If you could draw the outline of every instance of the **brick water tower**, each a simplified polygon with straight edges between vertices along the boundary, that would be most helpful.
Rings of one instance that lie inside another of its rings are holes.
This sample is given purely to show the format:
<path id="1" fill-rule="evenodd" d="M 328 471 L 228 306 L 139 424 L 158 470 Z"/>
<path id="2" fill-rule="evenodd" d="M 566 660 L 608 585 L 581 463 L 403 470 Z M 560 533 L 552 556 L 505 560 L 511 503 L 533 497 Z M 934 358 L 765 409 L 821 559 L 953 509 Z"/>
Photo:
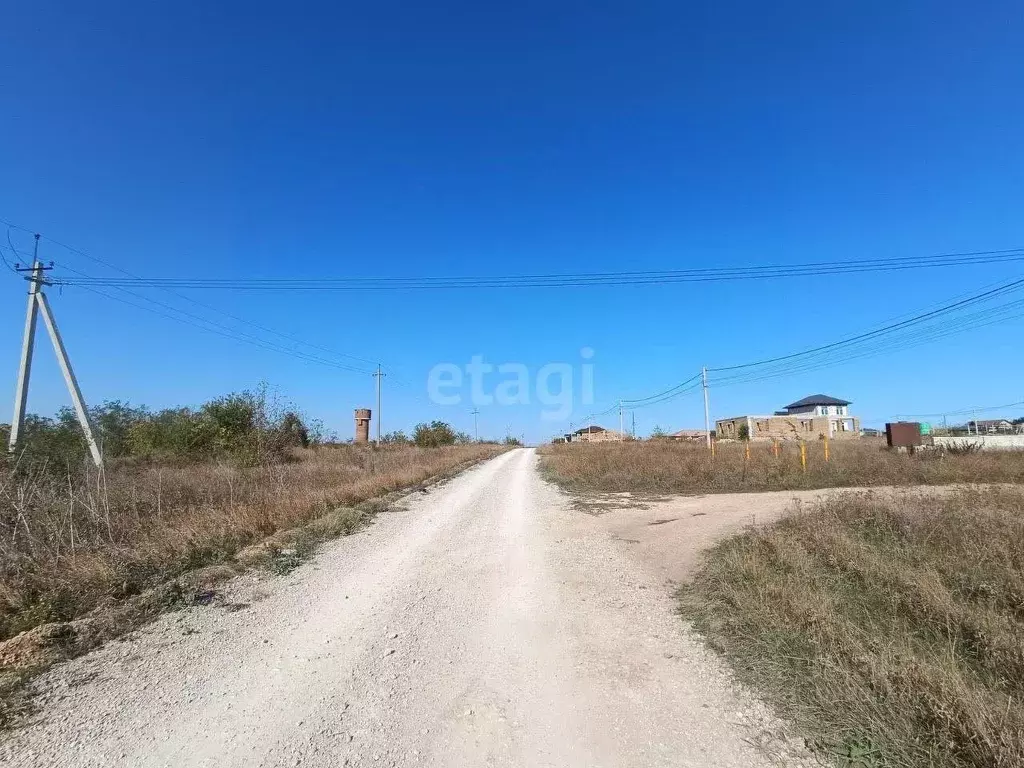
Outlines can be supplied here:
<path id="1" fill-rule="evenodd" d="M 355 409 L 354 415 L 355 417 L 355 444 L 365 444 L 369 442 L 369 436 L 371 417 L 371 410 L 366 408 Z"/>

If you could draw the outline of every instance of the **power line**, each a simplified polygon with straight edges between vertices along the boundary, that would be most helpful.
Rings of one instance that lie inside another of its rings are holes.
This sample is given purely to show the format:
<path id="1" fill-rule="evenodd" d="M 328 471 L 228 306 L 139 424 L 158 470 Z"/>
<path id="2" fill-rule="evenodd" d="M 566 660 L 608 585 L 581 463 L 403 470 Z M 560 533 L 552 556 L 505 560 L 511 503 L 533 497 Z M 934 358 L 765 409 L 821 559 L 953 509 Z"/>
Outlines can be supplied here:
<path id="1" fill-rule="evenodd" d="M 108 299 L 122 303 L 199 329 L 213 334 L 299 359 L 320 364 L 337 369 L 364 374 L 370 372 L 344 365 L 333 361 L 288 349 L 246 334 L 239 334 L 202 318 L 197 322 L 163 312 L 157 309 L 106 293 L 95 288 L 83 286 L 83 289 Z M 190 317 L 198 317 L 169 306 L 157 302 L 158 305 L 168 307 L 173 311 L 182 313 Z M 199 323 L 209 323 L 209 325 L 203 325 Z M 149 301 L 153 300 L 141 297 Z"/>
<path id="2" fill-rule="evenodd" d="M 670 401 L 699 389 L 701 384 L 698 382 L 683 389 L 676 391 L 654 400 L 635 405 L 630 405 L 630 410 L 640 409 Z M 699 378 L 699 374 L 694 378 Z M 622 401 L 625 406 L 626 401 Z"/>
<path id="3" fill-rule="evenodd" d="M 210 305 L 173 290 L 169 287 L 153 286 L 203 309 L 217 313 L 237 322 L 329 354 L 358 361 L 371 365 L 378 365 L 377 361 L 349 354 L 304 340 L 294 335 L 277 330 L 233 314 L 219 307 Z M 136 285 L 143 287 L 147 279 L 108 261 L 44 235 L 40 235 L 41 238 L 70 252 L 127 276 Z M 106 287 L 114 287 L 123 288 L 104 278 L 96 278 L 66 265 L 60 265 L 62 269 L 66 269 L 78 275 L 81 280 L 99 283 Z M 10 229 L 16 229 L 26 232 L 30 230 L 0 218 L 0 222 L 8 225 L 8 240 L 10 243 Z M 139 294 L 130 294 L 146 301 L 156 301 Z M 11 249 L 18 253 L 12 244 Z"/>
<path id="4" fill-rule="evenodd" d="M 8 226 L 6 234 L 9 248 L 16 258 L 21 254 L 14 245 L 11 238 L 11 227 Z M 0 257 L 10 271 L 22 277 L 21 273 L 17 269 L 8 262 L 6 257 L 3 253 L 3 249 L 0 245 Z"/>
<path id="5" fill-rule="evenodd" d="M 303 353 L 297 353 L 282 346 L 234 329 L 200 316 L 118 286 L 113 287 L 118 291 L 208 325 L 220 330 L 219 335 L 259 344 L 265 348 L 294 356 L 299 355 L 306 359 L 323 363 L 342 370 L 346 370 L 357 373 L 369 374 L 371 371 L 339 363 Z M 169 319 L 176 320 L 206 330 L 212 330 L 193 322 L 187 322 L 178 317 L 158 312 L 154 312 Z M 109 299 L 118 300 L 118 298 L 102 292 L 90 287 L 82 286 L 82 288 Z M 131 302 L 122 301 L 123 303 L 143 309 L 151 309 Z"/>
<path id="6" fill-rule="evenodd" d="M 656 272 L 578 273 L 528 276 L 467 276 L 398 278 L 394 277 L 241 278 L 91 278 L 86 281 L 108 285 L 118 284 L 148 287 L 266 291 L 270 290 L 321 291 L 531 288 L 549 288 L 698 283 L 898 271 L 928 268 L 1012 263 L 1024 261 L 1024 249 L 1012 249 L 1002 252 L 978 252 L 927 257 L 910 257 L 882 260 L 854 260 L 842 262 L 820 262 L 812 264 L 660 271 Z M 84 284 L 82 279 L 59 278 L 66 285 Z"/>
<path id="7" fill-rule="evenodd" d="M 770 369 L 728 376 L 713 381 L 716 386 L 730 386 L 738 384 L 759 382 L 843 364 L 868 357 L 914 348 L 944 338 L 997 323 L 1024 317 L 1022 313 L 1009 315 L 1005 313 L 1010 309 L 1024 305 L 1024 300 L 1018 300 L 960 318 L 942 326 L 921 328 L 889 340 L 880 345 L 865 347 L 857 351 L 855 346 L 834 349 L 826 352 L 820 360 L 806 360 L 794 366 L 792 363 L 776 365 Z"/>
<path id="8" fill-rule="evenodd" d="M 661 397 L 689 384 L 699 378 L 700 374 L 699 373 L 689 379 L 662 392 L 647 397 L 634 399 L 623 399 L 621 403 L 630 405 L 639 403 Z"/>
<path id="9" fill-rule="evenodd" d="M 1002 410 L 1013 407 L 1024 406 L 1024 400 L 995 406 L 989 406 L 969 407 L 937 413 L 919 414 L 896 414 L 896 418 L 901 419 L 911 419 L 932 418 L 952 416 L 972 415 L 976 413 L 988 412 Z"/>
<path id="10" fill-rule="evenodd" d="M 716 387 L 762 381 L 819 369 L 890 351 L 916 346 L 941 338 L 1024 315 L 1007 315 L 1009 311 L 1024 305 L 1024 300 L 1020 299 L 984 309 L 936 327 L 915 327 L 930 320 L 942 318 L 954 312 L 1018 290 L 1024 285 L 1024 278 L 978 292 L 899 321 L 841 340 L 806 350 L 751 363 L 715 368 L 707 371 L 750 371 L 714 380 Z M 702 375 L 698 373 L 694 377 L 663 391 L 641 398 L 625 400 L 603 412 L 588 415 L 583 421 L 606 414 L 623 405 L 633 409 L 657 405 L 696 390 L 702 383 L 693 383 Z M 841 352 L 842 358 L 834 357 Z"/>
<path id="11" fill-rule="evenodd" d="M 143 278 L 98 257 L 44 235 L 47 241 L 122 274 L 124 278 L 81 276 L 77 278 L 58 278 L 62 284 L 142 287 L 241 290 L 376 290 L 462 288 L 520 288 L 633 285 L 756 280 L 785 277 L 811 276 L 1019 262 L 1024 260 L 1024 248 L 956 252 L 927 256 L 900 257 L 686 269 L 483 276 L 357 277 L 275 278 Z M 8 227 L 27 232 L 32 231 L 1 218 Z M 374 362 L 342 353 L 334 353 L 369 363 Z M 207 309 L 224 312 L 218 308 L 203 305 Z M 232 317 L 241 323 L 250 321 Z"/>
<path id="12" fill-rule="evenodd" d="M 1001 286 L 944 306 L 938 309 L 923 313 L 906 320 L 831 343 L 794 353 L 742 364 L 712 368 L 708 368 L 708 372 L 721 372 L 761 366 L 797 358 L 886 334 L 899 329 L 922 322 L 928 319 L 943 315 L 960 308 L 1024 287 L 1024 279 L 1018 279 Z"/>

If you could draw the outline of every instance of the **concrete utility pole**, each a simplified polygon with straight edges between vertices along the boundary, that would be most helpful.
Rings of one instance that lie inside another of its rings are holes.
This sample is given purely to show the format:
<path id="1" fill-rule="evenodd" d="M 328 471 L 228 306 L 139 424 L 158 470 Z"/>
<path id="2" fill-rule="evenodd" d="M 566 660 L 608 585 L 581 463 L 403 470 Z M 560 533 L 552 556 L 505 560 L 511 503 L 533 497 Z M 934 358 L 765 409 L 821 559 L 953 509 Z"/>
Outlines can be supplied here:
<path id="1" fill-rule="evenodd" d="M 478 423 L 477 416 L 478 418 L 479 410 L 475 407 L 471 414 L 474 416 L 474 436 L 475 442 L 479 442 Z"/>
<path id="2" fill-rule="evenodd" d="M 92 459 L 97 467 L 103 467 L 102 455 L 94 436 L 87 409 L 65 347 L 47 298 L 42 291 L 42 285 L 48 285 L 42 274 L 48 270 L 38 259 L 39 234 L 35 238 L 35 244 L 32 267 L 28 269 L 18 267 L 18 271 L 29 272 L 28 280 L 30 284 L 27 310 L 9 442 L 9 451 L 12 455 L 16 452 L 24 425 L 34 345 L 37 312 L 41 312 L 74 406 L 75 413 L 83 431 Z"/>
<path id="3" fill-rule="evenodd" d="M 622 401 L 620 400 L 618 405 L 619 413 L 619 439 L 620 441 L 624 440 L 624 433 L 623 416 Z"/>
<path id="4" fill-rule="evenodd" d="M 702 383 L 704 400 L 705 422 L 706 443 L 709 448 L 711 447 L 710 410 L 709 409 L 709 389 L 707 379 L 707 368 L 702 366 Z"/>
<path id="5" fill-rule="evenodd" d="M 377 402 L 376 438 L 376 445 L 379 447 L 381 443 L 381 424 L 382 420 L 381 403 L 381 390 L 382 378 L 386 375 L 382 371 L 379 363 L 377 370 L 373 375 L 376 380 Z"/>

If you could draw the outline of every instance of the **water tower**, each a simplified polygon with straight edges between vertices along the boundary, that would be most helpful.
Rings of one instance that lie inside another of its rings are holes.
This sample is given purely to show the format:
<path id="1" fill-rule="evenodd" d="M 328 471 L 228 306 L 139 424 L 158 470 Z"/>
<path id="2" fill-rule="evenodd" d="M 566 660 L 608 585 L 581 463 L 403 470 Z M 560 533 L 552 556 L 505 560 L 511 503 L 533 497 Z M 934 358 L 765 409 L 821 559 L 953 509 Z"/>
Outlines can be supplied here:
<path id="1" fill-rule="evenodd" d="M 364 444 L 369 442 L 369 436 L 371 417 L 371 409 L 365 408 L 359 408 L 354 411 L 355 421 L 355 444 Z"/>

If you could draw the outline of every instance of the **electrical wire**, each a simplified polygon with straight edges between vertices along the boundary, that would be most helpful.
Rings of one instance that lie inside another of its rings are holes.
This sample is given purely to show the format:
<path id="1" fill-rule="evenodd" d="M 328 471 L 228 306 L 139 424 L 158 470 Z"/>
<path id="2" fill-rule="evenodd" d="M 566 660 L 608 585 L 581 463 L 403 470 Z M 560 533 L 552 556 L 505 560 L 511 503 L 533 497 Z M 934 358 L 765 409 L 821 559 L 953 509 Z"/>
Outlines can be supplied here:
<path id="1" fill-rule="evenodd" d="M 217 313 L 237 322 L 322 352 L 368 364 L 376 365 L 380 362 L 353 355 L 307 341 L 295 336 L 240 317 L 218 307 L 210 305 L 166 287 L 154 286 L 159 287 L 166 292 L 203 309 Z M 45 235 L 39 235 L 42 239 L 71 253 L 82 257 L 126 276 L 141 285 L 147 280 L 117 265 Z M 114 285 L 111 281 L 93 277 L 66 265 L 60 265 L 62 269 L 66 269 L 78 275 L 80 280 L 99 283 L 109 287 L 123 287 Z M 11 228 L 31 233 L 30 230 L 0 218 L 0 223 L 7 224 L 9 241 Z M 395 374 L 389 366 L 381 366 L 390 374 Z M 139 294 L 131 294 L 144 300 L 152 300 Z M 53 280 L 60 285 L 62 281 Z"/>
<path id="2" fill-rule="evenodd" d="M 346 366 L 330 360 L 289 349 L 247 334 L 236 332 L 200 317 L 145 297 L 141 298 L 189 317 L 196 318 L 198 322 L 166 313 L 152 307 L 106 293 L 96 288 L 83 286 L 82 289 L 108 299 L 122 303 L 223 337 L 274 352 L 341 370 L 369 375 L 369 371 Z"/>
<path id="3" fill-rule="evenodd" d="M 0 245 L 0 257 L 8 269 L 20 277 L 24 277 L 15 266 L 13 266 L 8 262 L 6 257 L 3 253 L 3 247 Z M 7 232 L 7 239 L 9 247 L 16 259 L 20 253 L 14 245 L 11 238 L 11 227 L 8 225 Z"/>
<path id="4" fill-rule="evenodd" d="M 759 382 L 840 365 L 865 358 L 918 347 L 937 340 L 994 324 L 1024 317 L 1024 313 L 1007 314 L 1007 311 L 1024 305 L 1024 300 L 1018 300 L 1007 304 L 981 311 L 942 326 L 919 328 L 878 345 L 866 346 L 834 350 L 817 360 L 807 360 L 795 366 L 791 363 L 775 366 L 766 370 L 713 379 L 711 383 L 718 387 Z"/>
<path id="5" fill-rule="evenodd" d="M 143 278 L 98 257 L 44 235 L 48 242 L 123 274 L 126 278 L 94 277 L 81 275 L 77 278 L 53 277 L 54 282 L 69 285 L 89 284 L 107 286 L 205 289 L 244 290 L 371 290 L 461 288 L 523 288 L 665 284 L 685 282 L 710 282 L 855 273 L 1016 262 L 1024 261 L 1024 248 L 954 252 L 930 256 L 853 259 L 830 261 L 667 270 L 625 271 L 484 276 L 357 277 L 275 278 Z M 32 231 L 1 218 L 6 226 L 28 232 Z M 335 353 L 364 362 L 374 362 L 342 353 Z M 224 313 L 220 309 L 203 305 L 207 309 Z M 250 322 L 232 317 L 240 322 Z"/>
<path id="6" fill-rule="evenodd" d="M 1018 279 L 998 287 L 946 305 L 938 309 L 926 312 L 905 320 L 834 342 L 798 352 L 757 361 L 737 365 L 708 368 L 708 372 L 721 372 L 756 367 L 793 359 L 826 350 L 836 348 L 889 333 L 924 321 L 1008 292 L 1020 289 L 1024 284 L 1024 279 Z"/>
<path id="7" fill-rule="evenodd" d="M 676 390 L 689 384 L 702 375 L 699 373 L 689 379 L 662 392 L 642 398 L 621 400 L 620 403 L 633 405 L 636 404 L 666 395 Z"/>
<path id="8" fill-rule="evenodd" d="M 702 387 L 699 383 L 665 396 L 659 399 L 637 405 L 633 405 L 629 406 L 628 410 L 638 410 L 647 407 L 660 404 L 671 401 L 677 398 L 695 391 Z M 622 405 L 626 406 L 625 401 Z"/>
<path id="9" fill-rule="evenodd" d="M 927 268 L 1024 262 L 1024 250 L 1016 249 L 1005 253 L 949 255 L 935 257 L 837 262 L 823 262 L 812 265 L 793 265 L 652 272 L 587 273 L 556 275 L 518 276 L 383 278 L 326 277 L 310 278 L 149 278 L 142 279 L 94 278 L 89 279 L 57 277 L 53 278 L 69 286 L 89 282 L 110 285 L 120 284 L 143 287 L 267 291 L 272 290 L 307 291 L 404 290 L 445 289 L 550 288 L 698 283 L 898 271 Z"/>
<path id="10" fill-rule="evenodd" d="M 934 418 L 951 416 L 972 415 L 976 413 L 982 413 L 1001 410 L 1014 407 L 1024 406 L 1024 400 L 996 406 L 970 407 L 938 413 L 918 414 L 896 414 L 894 418 L 901 419 L 911 419 Z"/>

